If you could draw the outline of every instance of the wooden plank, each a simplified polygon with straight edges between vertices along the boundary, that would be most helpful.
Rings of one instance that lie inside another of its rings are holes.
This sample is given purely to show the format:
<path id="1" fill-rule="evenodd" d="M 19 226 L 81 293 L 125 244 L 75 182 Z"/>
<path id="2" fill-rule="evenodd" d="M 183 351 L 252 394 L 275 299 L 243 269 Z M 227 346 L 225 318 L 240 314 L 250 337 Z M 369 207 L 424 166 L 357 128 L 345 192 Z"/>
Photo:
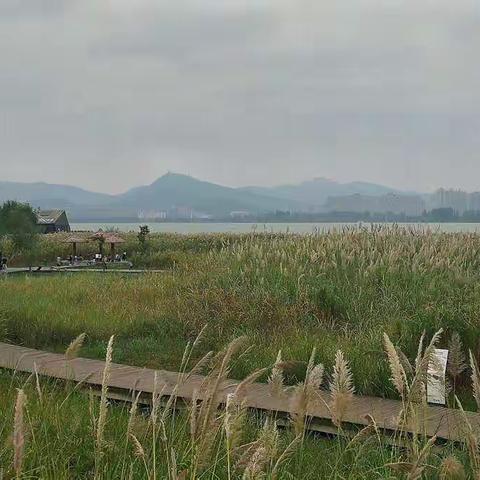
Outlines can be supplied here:
<path id="1" fill-rule="evenodd" d="M 50 267 L 46 267 L 39 270 L 36 268 L 28 269 L 30 268 L 10 268 L 6 271 L 2 271 L 1 274 L 6 276 L 11 275 L 27 274 L 36 275 L 43 275 L 60 273 L 64 274 L 75 273 L 92 273 L 107 274 L 112 273 L 133 275 L 138 274 L 156 274 L 169 272 L 168 270 L 136 269 L 127 269 L 109 268 L 105 269 L 101 268 L 80 268 Z"/>
<path id="2" fill-rule="evenodd" d="M 7 368 L 22 372 L 32 373 L 36 370 L 39 374 L 59 379 L 85 383 L 97 387 L 101 385 L 105 362 L 97 360 L 81 358 L 67 360 L 63 354 L 55 354 L 8 344 L 0 343 L 0 368 Z M 157 391 L 162 391 L 165 397 L 174 394 L 187 402 L 191 400 L 195 391 L 199 392 L 198 398 L 202 399 L 201 389 L 206 377 L 194 374 L 183 381 L 180 373 L 161 370 L 155 370 L 112 363 L 108 385 L 111 389 L 125 392 L 123 396 L 130 396 L 132 391 L 142 392 L 148 395 L 153 394 L 155 374 L 157 378 Z M 361 426 L 368 425 L 370 417 L 374 419 L 379 428 L 389 431 L 398 430 L 398 420 L 402 407 L 401 401 L 365 396 L 355 395 L 343 418 L 344 422 Z M 461 411 L 438 406 L 427 406 L 421 409 L 417 423 L 406 426 L 404 430 L 411 433 L 420 433 L 431 437 L 435 435 L 441 439 L 461 441 L 465 438 L 465 423 Z M 246 405 L 250 408 L 287 416 L 295 413 L 293 407 L 293 394 L 291 390 L 280 396 L 272 394 L 270 386 L 260 383 L 254 383 L 247 388 L 245 394 Z M 328 392 L 319 391 L 317 396 L 310 404 L 307 414 L 315 421 L 331 420 Z M 221 385 L 221 401 L 225 402 L 228 393 L 233 393 L 239 382 L 229 379 Z M 465 415 L 475 431 L 480 432 L 480 414 L 466 411 Z"/>
<path id="3" fill-rule="evenodd" d="M 86 272 L 91 273 L 115 273 L 132 274 L 165 273 L 167 270 L 161 270 L 139 269 L 126 269 L 108 268 L 107 269 L 99 268 L 73 268 L 58 270 L 54 270 L 55 272 L 60 273 L 82 273 Z"/>

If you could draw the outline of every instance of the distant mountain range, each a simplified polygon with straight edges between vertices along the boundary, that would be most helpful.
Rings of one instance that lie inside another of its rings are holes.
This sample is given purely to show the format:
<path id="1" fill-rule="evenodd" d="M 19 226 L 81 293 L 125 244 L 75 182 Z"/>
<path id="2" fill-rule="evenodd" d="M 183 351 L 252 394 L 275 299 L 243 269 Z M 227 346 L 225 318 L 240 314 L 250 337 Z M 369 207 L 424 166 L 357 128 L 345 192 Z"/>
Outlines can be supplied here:
<path id="1" fill-rule="evenodd" d="M 297 202 L 305 207 L 318 207 L 323 206 L 329 197 L 338 196 L 344 196 L 356 194 L 371 195 L 375 196 L 390 193 L 405 193 L 385 186 L 371 183 L 361 182 L 340 183 L 335 181 L 324 178 L 317 178 L 310 181 L 306 181 L 297 185 L 284 185 L 273 187 L 249 187 L 241 188 L 240 190 L 274 198 Z"/>
<path id="2" fill-rule="evenodd" d="M 34 207 L 47 209 L 56 208 L 66 209 L 72 221 L 83 221 L 132 220 L 138 217 L 139 212 L 167 213 L 195 217 L 222 217 L 229 216 L 231 212 L 259 214 L 280 210 L 310 211 L 321 210 L 328 197 L 357 194 L 372 195 L 382 195 L 388 193 L 403 193 L 385 186 L 363 182 L 341 183 L 321 178 L 295 185 L 285 185 L 274 187 L 253 187 L 231 188 L 199 180 L 189 176 L 173 173 L 168 173 L 149 185 L 134 188 L 122 194 L 112 195 L 92 192 L 73 186 L 37 183 L 0 182 L 0 203 L 9 200 L 16 200 L 30 203 Z"/>

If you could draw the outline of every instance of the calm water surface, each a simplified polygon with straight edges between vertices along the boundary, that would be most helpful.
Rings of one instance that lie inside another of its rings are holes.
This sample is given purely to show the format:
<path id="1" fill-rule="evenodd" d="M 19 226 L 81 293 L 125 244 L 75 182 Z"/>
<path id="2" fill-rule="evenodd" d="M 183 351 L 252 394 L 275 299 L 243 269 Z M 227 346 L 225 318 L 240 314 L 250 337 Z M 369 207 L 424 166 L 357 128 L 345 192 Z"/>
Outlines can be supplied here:
<path id="1" fill-rule="evenodd" d="M 141 222 L 137 223 L 71 223 L 72 230 L 83 231 L 96 231 L 100 229 L 106 230 L 111 229 L 116 229 L 122 232 L 138 231 L 140 225 L 148 224 L 151 232 L 177 233 L 184 234 L 207 233 L 249 233 L 253 231 L 281 233 L 289 232 L 296 233 L 305 233 L 322 232 L 336 230 L 340 230 L 345 227 L 354 228 L 362 227 L 369 228 L 371 224 L 367 223 L 271 223 L 264 224 L 244 223 L 150 223 Z M 480 223 L 406 223 L 397 225 L 411 228 L 426 229 L 428 228 L 434 231 L 447 232 L 480 232 Z"/>

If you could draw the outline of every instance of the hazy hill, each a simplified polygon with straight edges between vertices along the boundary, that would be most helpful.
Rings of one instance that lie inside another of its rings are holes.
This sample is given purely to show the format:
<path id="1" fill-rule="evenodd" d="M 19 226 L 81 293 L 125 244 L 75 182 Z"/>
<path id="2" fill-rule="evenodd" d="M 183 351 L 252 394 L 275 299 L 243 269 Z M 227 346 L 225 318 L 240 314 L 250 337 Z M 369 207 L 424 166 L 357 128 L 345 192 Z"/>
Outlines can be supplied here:
<path id="1" fill-rule="evenodd" d="M 189 176 L 172 173 L 168 173 L 160 178 L 150 185 L 134 188 L 123 194 L 116 197 L 116 204 L 124 206 L 135 207 L 141 209 L 168 209 L 173 206 L 186 206 L 191 207 L 196 211 L 216 215 L 228 215 L 231 211 L 246 210 L 254 213 L 265 212 L 280 209 L 298 208 L 299 204 L 295 200 L 275 198 L 271 196 L 223 186 L 208 182 L 198 180 Z"/>
<path id="2" fill-rule="evenodd" d="M 92 192 L 73 186 L 35 183 L 0 182 L 0 202 L 12 199 L 30 203 L 33 207 L 50 208 L 66 208 L 72 220 L 130 220 L 135 219 L 139 210 L 168 210 L 174 207 L 188 207 L 196 212 L 219 217 L 228 215 L 233 211 L 247 211 L 254 214 L 283 210 L 307 211 L 313 209 L 321 209 L 328 197 L 348 195 L 358 193 L 368 195 L 381 195 L 395 190 L 381 185 L 359 182 L 344 184 L 321 178 L 295 185 L 285 185 L 274 187 L 257 187 L 231 188 L 199 180 L 189 176 L 172 173 L 168 173 L 149 185 L 137 187 L 118 195 L 110 195 Z"/>
<path id="3" fill-rule="evenodd" d="M 294 201 L 303 204 L 304 207 L 320 207 L 324 205 L 328 197 L 339 196 L 343 196 L 355 194 L 374 195 L 381 195 L 398 191 L 382 185 L 364 182 L 341 183 L 324 178 L 316 178 L 316 179 L 295 185 L 284 185 L 273 187 L 246 187 L 242 189 L 243 191 Z"/>
<path id="4" fill-rule="evenodd" d="M 106 194 L 91 192 L 74 186 L 40 183 L 0 182 L 0 203 L 9 200 L 15 200 L 30 203 L 33 207 L 52 208 L 65 208 L 71 205 L 99 206 L 111 202 L 113 197 Z"/>

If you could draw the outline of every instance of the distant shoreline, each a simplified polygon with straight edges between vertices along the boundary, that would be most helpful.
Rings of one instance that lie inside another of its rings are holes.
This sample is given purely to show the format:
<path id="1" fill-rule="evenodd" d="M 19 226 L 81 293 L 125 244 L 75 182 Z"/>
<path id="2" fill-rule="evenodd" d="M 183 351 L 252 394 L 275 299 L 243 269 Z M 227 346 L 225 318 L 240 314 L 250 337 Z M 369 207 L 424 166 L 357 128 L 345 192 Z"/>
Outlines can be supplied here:
<path id="1" fill-rule="evenodd" d="M 139 225 L 148 225 L 152 233 L 204 234 L 213 233 L 250 233 L 254 232 L 279 233 L 294 233 L 305 234 L 319 232 L 337 231 L 346 228 L 369 228 L 373 225 L 394 226 L 423 230 L 427 230 L 450 233 L 461 232 L 480 233 L 480 223 L 465 223 L 443 222 L 432 223 L 420 222 L 301 222 L 152 222 L 139 221 L 135 222 L 71 222 L 72 231 L 80 231 L 117 230 L 123 232 L 138 232 Z"/>

